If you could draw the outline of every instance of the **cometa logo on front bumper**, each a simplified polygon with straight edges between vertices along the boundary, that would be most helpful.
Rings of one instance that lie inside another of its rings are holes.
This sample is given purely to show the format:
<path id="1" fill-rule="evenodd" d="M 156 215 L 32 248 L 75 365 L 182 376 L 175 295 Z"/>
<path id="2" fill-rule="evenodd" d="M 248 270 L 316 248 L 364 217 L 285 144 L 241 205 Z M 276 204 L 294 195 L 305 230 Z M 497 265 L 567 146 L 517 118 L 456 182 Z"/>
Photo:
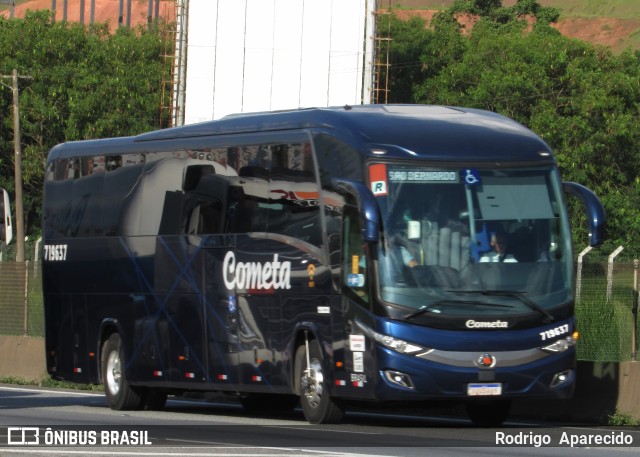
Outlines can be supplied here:
<path id="1" fill-rule="evenodd" d="M 466 328 L 483 329 L 506 328 L 508 328 L 508 322 L 503 321 L 499 320 L 495 321 L 484 321 L 466 320 Z"/>

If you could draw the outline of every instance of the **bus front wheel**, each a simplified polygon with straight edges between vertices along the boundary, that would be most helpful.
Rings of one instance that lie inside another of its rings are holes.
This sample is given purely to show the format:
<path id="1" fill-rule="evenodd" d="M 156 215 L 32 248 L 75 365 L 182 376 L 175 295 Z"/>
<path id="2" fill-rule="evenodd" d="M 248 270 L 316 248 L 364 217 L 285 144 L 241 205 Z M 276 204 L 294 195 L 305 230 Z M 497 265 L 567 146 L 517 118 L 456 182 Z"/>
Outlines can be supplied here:
<path id="1" fill-rule="evenodd" d="M 307 347 L 303 344 L 297 349 L 295 358 L 296 390 L 300 395 L 300 401 L 306 420 L 312 424 L 334 423 L 340 422 L 345 411 L 336 401 L 332 399 L 327 390 L 326 377 L 323 367 L 321 350 L 317 340 L 312 340 L 307 343 L 309 353 L 307 358 Z"/>
<path id="2" fill-rule="evenodd" d="M 107 402 L 110 408 L 114 410 L 131 410 L 140 409 L 143 404 L 143 399 L 139 392 L 134 388 L 130 386 L 126 378 L 124 369 L 125 363 L 124 352 L 119 334 L 114 333 L 104 342 L 101 354 L 101 358 L 102 378 Z"/>

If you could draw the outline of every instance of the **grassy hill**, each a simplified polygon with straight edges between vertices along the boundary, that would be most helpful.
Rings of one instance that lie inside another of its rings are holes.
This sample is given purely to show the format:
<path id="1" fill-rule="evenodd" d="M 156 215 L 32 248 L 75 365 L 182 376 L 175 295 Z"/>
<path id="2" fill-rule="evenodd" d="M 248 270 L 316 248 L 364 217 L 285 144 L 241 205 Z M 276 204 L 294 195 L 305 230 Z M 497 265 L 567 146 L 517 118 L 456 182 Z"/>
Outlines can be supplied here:
<path id="1" fill-rule="evenodd" d="M 538 0 L 539 4 L 543 6 L 551 6 L 562 10 L 563 16 L 570 17 L 603 17 L 626 18 L 640 18 L 640 2 L 637 0 Z M 454 2 L 454 0 L 390 0 L 380 0 L 381 7 L 387 7 L 390 3 L 393 8 L 410 9 L 444 9 L 450 7 Z M 508 6 L 515 4 L 517 0 L 503 0 L 503 5 Z"/>
<path id="2" fill-rule="evenodd" d="M 640 0 L 538 0 L 542 6 L 551 6 L 557 8 L 562 12 L 557 28 L 565 35 L 597 44 L 608 46 L 618 52 L 628 48 L 640 50 Z M 448 8 L 453 4 L 454 0 L 380 0 L 380 7 L 385 8 L 389 6 L 395 9 L 410 10 L 440 10 Z M 503 0 L 503 4 L 507 6 L 515 4 L 517 0 Z"/>
<path id="3" fill-rule="evenodd" d="M 114 31 L 118 26 L 120 0 L 96 0 L 94 4 L 94 22 L 99 23 L 109 22 L 110 30 Z M 149 0 L 123 1 L 123 13 L 122 24 L 129 22 L 132 27 L 147 24 Z M 52 10 L 53 0 L 15 0 L 14 17 L 21 18 L 25 16 L 27 10 Z M 66 20 L 73 22 L 80 21 L 81 0 L 66 0 Z M 161 0 L 159 4 L 158 13 L 160 17 L 169 20 L 173 20 L 175 11 L 173 0 Z M 10 0 L 0 0 L 0 15 L 6 18 L 10 17 L 11 11 Z M 64 19 L 65 1 L 56 0 L 56 20 L 60 21 Z M 91 13 L 91 0 L 84 0 L 84 23 L 89 25 Z M 155 14 L 156 0 L 153 4 L 152 15 Z"/>
<path id="4" fill-rule="evenodd" d="M 640 0 L 538 0 L 541 5 L 554 7 L 561 10 L 561 18 L 556 27 L 566 36 L 609 47 L 618 52 L 628 48 L 640 51 Z M 446 9 L 452 5 L 455 0 L 379 0 L 380 9 L 390 7 L 397 10 L 416 10 L 429 11 Z M 96 22 L 109 21 L 114 28 L 117 24 L 119 0 L 98 0 L 96 4 Z M 23 17 L 25 9 L 51 9 L 52 0 L 16 0 L 16 17 Z M 148 0 L 137 0 L 131 3 L 134 8 L 132 15 L 134 25 L 146 22 Z M 69 20 L 78 20 L 80 0 L 68 0 L 69 10 Z M 173 2 L 169 0 L 162 0 L 161 16 L 171 20 L 173 16 Z M 1 0 L 0 13 L 7 17 L 10 7 Z M 57 0 L 58 20 L 62 19 L 63 0 Z M 85 0 L 85 20 L 88 21 L 90 0 Z M 503 0 L 503 4 L 507 6 L 515 4 L 517 0 Z"/>

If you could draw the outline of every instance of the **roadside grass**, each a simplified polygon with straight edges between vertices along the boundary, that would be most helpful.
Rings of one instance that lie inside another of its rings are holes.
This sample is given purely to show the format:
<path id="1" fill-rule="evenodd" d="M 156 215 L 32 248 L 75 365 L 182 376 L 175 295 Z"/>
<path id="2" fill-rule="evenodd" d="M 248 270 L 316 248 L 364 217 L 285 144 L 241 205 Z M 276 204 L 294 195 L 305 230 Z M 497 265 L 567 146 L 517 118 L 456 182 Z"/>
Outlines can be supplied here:
<path id="1" fill-rule="evenodd" d="M 29 279 L 28 294 L 28 306 L 27 325 L 28 335 L 33 336 L 44 336 L 44 317 L 43 296 L 41 280 L 37 275 L 31 274 Z"/>
<path id="2" fill-rule="evenodd" d="M 577 328 L 580 334 L 577 349 L 577 356 L 579 360 L 599 361 L 622 361 L 631 359 L 632 347 L 632 342 L 629 337 L 631 333 L 632 321 L 630 317 L 631 313 L 626 303 L 616 300 L 607 301 L 605 294 L 601 296 L 593 296 L 588 300 L 583 300 L 576 307 Z"/>
<path id="3" fill-rule="evenodd" d="M 635 427 L 640 426 L 640 420 L 635 418 L 632 414 L 624 413 L 618 411 L 614 411 L 616 412 L 610 414 L 607 419 L 607 425 L 612 426 L 633 426 Z"/>
<path id="4" fill-rule="evenodd" d="M 28 380 L 20 377 L 12 376 L 0 377 L 0 384 L 7 384 L 27 386 L 33 386 L 64 389 L 72 390 L 93 391 L 100 392 L 104 391 L 103 385 L 85 384 L 79 384 L 55 380 L 50 377 L 45 378 L 39 381 L 35 380 Z"/>
<path id="5" fill-rule="evenodd" d="M 583 286 L 580 299 L 576 302 L 576 309 L 577 329 L 580 333 L 577 348 L 577 354 L 578 360 L 598 361 L 631 361 L 634 343 L 631 338 L 633 331 L 633 287 L 630 281 L 632 276 L 623 270 L 613 275 L 613 284 L 610 299 L 607 299 L 607 285 L 606 274 L 601 274 L 583 277 Z"/>
<path id="6" fill-rule="evenodd" d="M 620 18 L 640 18 L 640 2 L 637 0 L 537 0 L 541 6 L 552 7 L 560 9 L 562 17 L 582 17 L 586 18 L 595 17 Z M 390 2 L 392 9 L 410 9 L 443 10 L 453 6 L 454 0 L 392 0 Z M 515 4 L 517 0 L 502 0 L 503 6 L 511 6 Z M 388 2 L 382 2 L 380 8 L 387 8 Z"/>

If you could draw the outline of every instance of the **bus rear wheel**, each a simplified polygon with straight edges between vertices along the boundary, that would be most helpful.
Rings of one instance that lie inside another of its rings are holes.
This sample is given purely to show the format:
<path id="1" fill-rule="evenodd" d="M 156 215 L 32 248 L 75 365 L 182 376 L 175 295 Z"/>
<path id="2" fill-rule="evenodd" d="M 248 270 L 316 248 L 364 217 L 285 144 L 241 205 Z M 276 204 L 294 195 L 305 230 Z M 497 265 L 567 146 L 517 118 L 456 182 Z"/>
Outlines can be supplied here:
<path id="1" fill-rule="evenodd" d="M 115 332 L 104 342 L 101 354 L 101 364 L 102 378 L 104 385 L 107 402 L 110 408 L 114 410 L 133 410 L 140 409 L 143 404 L 143 398 L 138 390 L 130 386 L 126 378 L 124 369 L 125 365 L 124 353 L 120 336 Z"/>
<path id="2" fill-rule="evenodd" d="M 314 424 L 332 423 L 336 423 L 340 422 L 344 414 L 344 410 L 336 401 L 332 399 L 327 390 L 326 378 L 323 369 L 322 356 L 320 346 L 316 340 L 312 340 L 308 342 L 309 350 L 308 365 L 307 362 L 306 345 L 302 345 L 297 349 L 295 359 L 295 374 L 296 390 L 300 395 L 300 403 L 307 421 Z"/>

